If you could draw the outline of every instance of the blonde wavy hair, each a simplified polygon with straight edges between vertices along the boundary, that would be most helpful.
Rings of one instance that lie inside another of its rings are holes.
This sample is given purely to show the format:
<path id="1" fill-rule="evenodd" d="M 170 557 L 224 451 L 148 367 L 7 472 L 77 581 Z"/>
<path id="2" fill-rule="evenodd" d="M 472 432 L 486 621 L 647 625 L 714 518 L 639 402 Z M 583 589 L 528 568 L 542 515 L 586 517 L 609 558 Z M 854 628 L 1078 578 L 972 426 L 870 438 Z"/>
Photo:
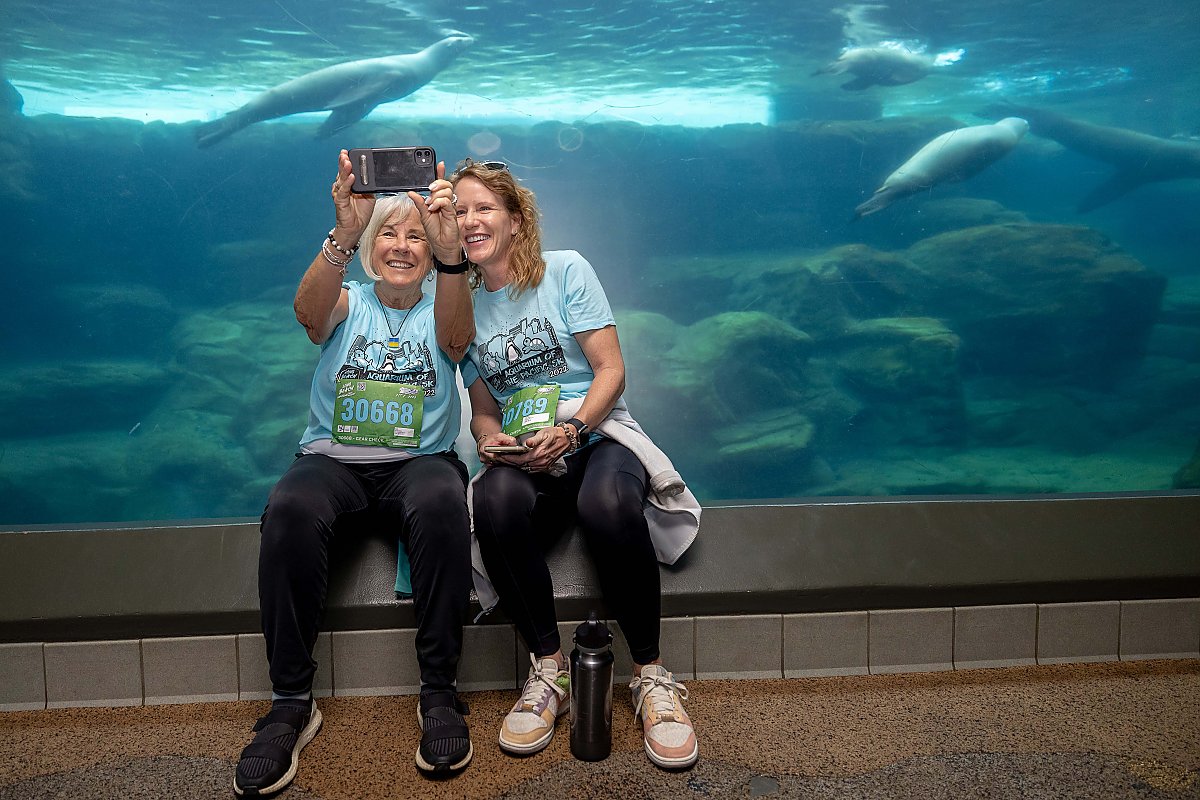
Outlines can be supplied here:
<path id="1" fill-rule="evenodd" d="M 529 289 L 537 287 L 543 279 L 546 267 L 542 254 L 540 223 L 540 213 L 533 192 L 518 183 L 509 169 L 489 166 L 492 162 L 477 162 L 467 159 L 449 179 L 455 188 L 463 178 L 473 178 L 497 195 L 509 213 L 520 220 L 512 241 L 508 262 L 509 283 L 508 296 L 515 299 Z M 482 272 L 477 265 L 471 263 L 469 281 L 472 290 L 483 284 Z"/>

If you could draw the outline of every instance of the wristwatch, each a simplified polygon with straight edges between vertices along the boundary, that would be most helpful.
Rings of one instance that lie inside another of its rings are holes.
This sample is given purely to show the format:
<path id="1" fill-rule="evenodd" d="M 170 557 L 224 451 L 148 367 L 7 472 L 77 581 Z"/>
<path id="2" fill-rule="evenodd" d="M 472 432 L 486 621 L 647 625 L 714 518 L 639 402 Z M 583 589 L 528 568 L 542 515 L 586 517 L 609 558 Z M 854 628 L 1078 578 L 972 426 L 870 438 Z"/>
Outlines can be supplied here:
<path id="1" fill-rule="evenodd" d="M 576 429 L 579 444 L 577 449 L 581 449 L 588 443 L 590 436 L 590 429 L 588 425 L 578 418 L 573 417 L 567 420 L 563 423 L 571 425 Z"/>

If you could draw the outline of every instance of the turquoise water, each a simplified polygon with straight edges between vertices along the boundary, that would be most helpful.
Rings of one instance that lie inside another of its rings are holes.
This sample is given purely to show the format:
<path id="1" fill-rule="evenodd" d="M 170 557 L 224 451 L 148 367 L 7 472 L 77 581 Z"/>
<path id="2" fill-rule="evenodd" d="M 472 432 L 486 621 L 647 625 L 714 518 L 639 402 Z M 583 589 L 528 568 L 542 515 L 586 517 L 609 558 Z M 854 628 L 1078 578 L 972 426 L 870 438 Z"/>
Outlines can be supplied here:
<path id="1" fill-rule="evenodd" d="M 9 256 L 0 267 L 5 345 L 0 360 L 0 525 L 254 516 L 296 447 L 316 353 L 289 311 L 295 285 L 332 220 L 326 196 L 337 148 L 427 143 L 451 163 L 466 155 L 503 158 L 540 196 L 547 246 L 577 248 L 597 267 L 617 314 L 633 413 L 668 450 L 701 499 L 709 503 L 822 496 L 1154 491 L 1195 485 L 1188 469 L 1200 440 L 1200 228 L 1200 168 L 1188 160 L 1200 147 L 1200 8 L 1173 1 L 1147 11 L 1112 2 L 826 4 L 701 2 L 530 3 L 352 2 L 336 8 L 313 2 L 47 4 L 15 1 L 0 40 L 9 109 L 0 115 L 0 223 Z M 426 84 L 329 138 L 315 138 L 325 113 L 254 123 L 208 148 L 196 147 L 196 130 L 274 85 L 343 61 L 415 52 L 456 31 L 474 41 Z M 947 131 L 1026 114 L 1031 131 L 971 178 L 924 187 L 855 222 L 853 210 L 926 143 Z M 849 48 L 904 49 L 925 65 L 916 81 L 851 90 L 828 66 Z M 1079 204 L 1125 166 L 1130 190 L 1087 212 Z M 1116 135 L 1118 156 L 1099 157 L 1057 125 L 1061 115 L 1093 141 Z M 1182 153 L 1165 174 L 1148 166 L 1158 147 Z"/>

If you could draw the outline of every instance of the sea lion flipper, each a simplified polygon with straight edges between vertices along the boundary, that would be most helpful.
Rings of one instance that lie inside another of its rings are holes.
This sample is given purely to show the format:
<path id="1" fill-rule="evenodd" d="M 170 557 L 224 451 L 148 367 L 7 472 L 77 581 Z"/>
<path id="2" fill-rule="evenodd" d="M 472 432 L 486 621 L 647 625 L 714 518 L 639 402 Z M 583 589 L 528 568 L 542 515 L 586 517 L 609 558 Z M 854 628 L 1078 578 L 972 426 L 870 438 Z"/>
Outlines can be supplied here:
<path id="1" fill-rule="evenodd" d="M 1127 171 L 1118 171 L 1107 180 L 1090 191 L 1079 203 L 1078 208 L 1079 213 L 1085 213 L 1112 202 L 1145 182 L 1135 174 Z"/>
<path id="2" fill-rule="evenodd" d="M 326 138 L 348 127 L 361 120 L 374 109 L 375 104 L 363 104 L 344 106 L 334 109 L 322 124 L 317 133 L 317 138 Z"/>
<path id="3" fill-rule="evenodd" d="M 212 146 L 245 127 L 245 124 L 240 121 L 235 111 L 216 119 L 200 123 L 195 130 L 195 134 L 198 147 L 205 148 Z"/>
<path id="4" fill-rule="evenodd" d="M 891 186 L 884 185 L 874 192 L 868 200 L 856 207 L 853 219 L 857 219 L 880 211 L 887 207 L 904 195 Z"/>

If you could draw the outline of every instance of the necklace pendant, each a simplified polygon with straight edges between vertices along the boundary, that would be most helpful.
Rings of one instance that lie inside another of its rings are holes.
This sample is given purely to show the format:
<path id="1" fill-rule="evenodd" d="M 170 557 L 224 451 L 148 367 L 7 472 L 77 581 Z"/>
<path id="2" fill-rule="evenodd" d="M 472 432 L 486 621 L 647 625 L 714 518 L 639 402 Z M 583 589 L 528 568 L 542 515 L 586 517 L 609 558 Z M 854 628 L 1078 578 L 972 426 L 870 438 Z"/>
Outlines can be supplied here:
<path id="1" fill-rule="evenodd" d="M 398 349 L 400 345 L 400 341 L 398 336 L 393 336 L 388 338 L 387 344 L 388 349 Z"/>

